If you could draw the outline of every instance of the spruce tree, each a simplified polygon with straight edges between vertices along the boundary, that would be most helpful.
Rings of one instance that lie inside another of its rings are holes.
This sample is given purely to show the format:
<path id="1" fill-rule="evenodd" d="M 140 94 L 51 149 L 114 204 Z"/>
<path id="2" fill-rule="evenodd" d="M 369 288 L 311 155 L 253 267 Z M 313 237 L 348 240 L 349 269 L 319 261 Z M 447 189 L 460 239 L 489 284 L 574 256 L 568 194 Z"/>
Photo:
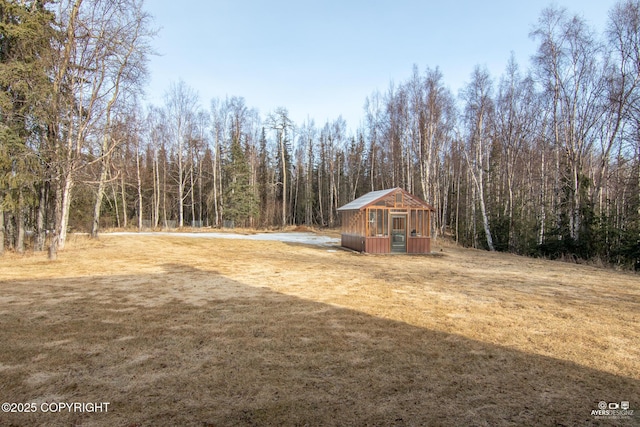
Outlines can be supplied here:
<path id="1" fill-rule="evenodd" d="M 53 28 L 54 15 L 45 9 L 45 1 L 33 1 L 17 2 L 0 0 L 0 211 L 8 211 L 15 224 L 16 236 L 8 236 L 15 239 L 15 246 L 18 251 L 22 251 L 24 246 L 24 231 L 27 221 L 27 204 L 33 204 L 37 199 L 37 187 L 44 185 L 41 181 L 42 164 L 46 159 L 46 147 L 42 146 L 46 103 L 51 93 L 51 83 L 48 75 L 51 53 L 51 42 L 55 35 Z M 0 238 L 4 239 L 4 213 L 0 218 Z M 43 205 L 37 209 L 45 209 Z"/>
<path id="2" fill-rule="evenodd" d="M 253 218 L 257 215 L 258 202 L 251 183 L 251 171 L 244 152 L 238 138 L 233 138 L 230 148 L 230 157 L 228 162 L 225 167 L 225 171 L 227 184 L 225 188 L 225 206 L 224 215 L 226 220 L 231 220 L 236 225 L 250 226 Z"/>
<path id="3" fill-rule="evenodd" d="M 268 207 L 268 191 L 269 169 L 268 159 L 267 144 L 265 128 L 263 126 L 259 146 L 259 161 L 257 175 L 258 184 L 257 182 L 259 198 L 259 207 L 260 221 L 261 225 L 266 225 L 270 218 L 267 217 Z"/>

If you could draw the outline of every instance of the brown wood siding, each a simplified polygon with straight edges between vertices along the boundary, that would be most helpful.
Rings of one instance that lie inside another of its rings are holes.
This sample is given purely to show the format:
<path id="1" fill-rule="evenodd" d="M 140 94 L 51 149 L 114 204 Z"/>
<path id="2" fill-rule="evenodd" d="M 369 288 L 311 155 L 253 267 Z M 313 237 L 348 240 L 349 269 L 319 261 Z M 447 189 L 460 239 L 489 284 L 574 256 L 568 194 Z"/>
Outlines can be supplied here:
<path id="1" fill-rule="evenodd" d="M 384 237 L 366 237 L 365 251 L 369 253 L 389 253 L 390 249 L 390 236 Z"/>
<path id="2" fill-rule="evenodd" d="M 341 234 L 341 246 L 349 248 L 353 250 L 361 252 L 365 250 L 364 242 L 365 238 L 362 236 L 350 234 Z"/>
<path id="3" fill-rule="evenodd" d="M 389 253 L 390 242 L 389 237 L 365 237 L 356 235 L 342 234 L 341 237 L 341 245 L 356 251 L 372 253 Z M 408 237 L 407 246 L 407 253 L 411 253 L 418 254 L 431 252 L 431 239 L 427 237 Z"/>
<path id="4" fill-rule="evenodd" d="M 408 237 L 407 246 L 407 253 L 431 253 L 431 239 L 428 237 Z"/>

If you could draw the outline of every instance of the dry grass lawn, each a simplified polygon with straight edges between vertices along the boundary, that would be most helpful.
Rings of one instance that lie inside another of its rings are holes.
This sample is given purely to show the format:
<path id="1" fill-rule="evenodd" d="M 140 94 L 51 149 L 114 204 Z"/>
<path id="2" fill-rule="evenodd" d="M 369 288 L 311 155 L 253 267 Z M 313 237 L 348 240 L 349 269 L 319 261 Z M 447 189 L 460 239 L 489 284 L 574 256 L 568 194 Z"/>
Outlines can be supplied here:
<path id="1" fill-rule="evenodd" d="M 172 237 L 103 235 L 98 242 L 75 236 L 56 262 L 48 262 L 43 255 L 5 255 L 0 261 L 0 402 L 36 403 L 36 413 L 0 413 L 1 426 L 157 426 L 300 425 L 437 426 L 640 425 L 640 413 L 627 419 L 597 418 L 590 414 L 601 402 L 630 401 L 632 409 L 640 412 L 640 276 L 634 274 L 444 246 L 438 256 L 375 256 L 279 242 Z M 107 413 L 74 412 L 42 413 L 40 405 L 52 402 L 109 402 Z"/>

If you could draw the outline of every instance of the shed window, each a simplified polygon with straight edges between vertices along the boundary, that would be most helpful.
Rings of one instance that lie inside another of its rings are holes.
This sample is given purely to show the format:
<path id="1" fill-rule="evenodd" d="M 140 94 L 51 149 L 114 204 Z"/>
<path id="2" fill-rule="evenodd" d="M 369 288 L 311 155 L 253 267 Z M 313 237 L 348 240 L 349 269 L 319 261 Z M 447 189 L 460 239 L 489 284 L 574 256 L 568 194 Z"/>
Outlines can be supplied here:
<path id="1" fill-rule="evenodd" d="M 388 236 L 388 211 L 384 209 L 369 209 L 368 218 L 368 236 L 372 237 L 379 236 Z"/>
<path id="2" fill-rule="evenodd" d="M 427 228 L 428 228 L 427 221 L 427 211 L 421 210 L 412 210 L 410 216 L 410 222 L 411 236 L 428 236 L 429 234 Z"/>

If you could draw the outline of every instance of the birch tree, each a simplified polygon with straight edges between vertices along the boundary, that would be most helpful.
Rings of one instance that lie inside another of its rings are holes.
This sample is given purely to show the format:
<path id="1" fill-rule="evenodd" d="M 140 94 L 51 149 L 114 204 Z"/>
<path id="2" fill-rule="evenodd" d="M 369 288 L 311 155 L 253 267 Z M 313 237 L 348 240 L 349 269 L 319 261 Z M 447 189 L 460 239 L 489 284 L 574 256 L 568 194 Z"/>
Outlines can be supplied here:
<path id="1" fill-rule="evenodd" d="M 280 187 L 278 194 L 281 194 L 281 227 L 287 226 L 289 217 L 288 212 L 289 206 L 288 197 L 288 188 L 290 175 L 289 171 L 290 163 L 289 135 L 293 127 L 293 123 L 289 117 L 288 109 L 280 107 L 268 116 L 267 121 L 268 126 L 276 132 L 278 151 L 277 157 L 279 166 L 279 180 L 276 185 Z"/>
<path id="2" fill-rule="evenodd" d="M 135 101 L 132 97 L 139 90 L 146 73 L 146 60 L 150 51 L 149 42 L 154 33 L 149 29 L 150 17 L 142 8 L 142 2 L 135 0 L 121 0 L 105 11 L 103 33 L 107 43 L 111 47 L 99 61 L 104 64 L 104 80 L 106 101 L 99 157 L 100 171 L 93 213 L 91 236 L 97 238 L 99 226 L 100 213 L 105 192 L 107 178 L 111 162 L 111 153 L 117 145 L 111 136 L 114 116 L 120 104 Z"/>
<path id="3" fill-rule="evenodd" d="M 492 237 L 485 195 L 485 171 L 489 162 L 490 130 L 494 106 L 491 98 L 492 82 L 487 70 L 476 67 L 471 77 L 471 81 L 464 90 L 463 97 L 466 103 L 465 108 L 465 120 L 467 128 L 468 149 L 464 152 L 477 195 L 477 200 L 480 207 L 482 223 L 486 239 L 487 246 L 490 251 L 495 251 Z"/>
<path id="4" fill-rule="evenodd" d="M 556 190 L 559 199 L 556 203 L 556 207 L 567 205 L 566 213 L 569 221 L 566 225 L 568 237 L 574 242 L 578 241 L 583 227 L 583 204 L 587 195 L 588 183 L 584 171 L 585 161 L 591 152 L 594 142 L 594 133 L 602 113 L 601 103 L 605 88 L 600 60 L 603 48 L 594 38 L 593 32 L 579 16 L 570 16 L 566 10 L 551 7 L 544 10 L 532 36 L 539 41 L 538 51 L 534 59 L 537 77 L 545 90 L 552 114 L 553 141 L 556 148 L 556 167 L 561 187 Z M 564 226 L 559 215 L 560 230 Z"/>
<path id="5" fill-rule="evenodd" d="M 537 117 L 541 114 L 538 107 L 539 103 L 534 89 L 532 80 L 521 76 L 518 65 L 512 55 L 508 63 L 507 68 L 500 82 L 498 93 L 496 97 L 495 132 L 495 138 L 498 145 L 501 158 L 500 168 L 507 194 L 503 204 L 502 213 L 507 219 L 507 246 L 512 251 L 516 245 L 516 191 L 527 185 L 527 182 L 517 168 L 522 168 L 523 162 L 522 158 L 527 147 L 535 139 L 537 126 L 539 122 Z"/>
<path id="6" fill-rule="evenodd" d="M 145 22 L 138 13 L 141 11 L 141 3 L 134 0 L 66 0 L 60 2 L 56 14 L 61 37 L 54 45 L 52 72 L 53 93 L 48 120 L 48 142 L 52 176 L 51 181 L 54 188 L 54 211 L 55 225 L 49 253 L 51 259 L 55 259 L 57 250 L 64 248 L 67 233 L 71 195 L 79 170 L 86 166 L 82 159 L 89 139 L 105 118 L 109 102 L 115 92 L 119 93 L 121 80 L 117 76 L 123 76 L 133 54 L 140 45 L 137 37 L 127 38 L 142 28 L 140 24 Z M 119 20 L 123 16 L 131 16 L 129 10 L 133 10 L 134 19 Z M 127 40 L 123 52 L 120 40 Z"/>
<path id="7" fill-rule="evenodd" d="M 186 196 L 185 192 L 186 180 L 189 176 L 187 168 L 190 164 L 185 159 L 187 145 L 192 137 L 196 128 L 196 122 L 198 102 L 198 94 L 183 81 L 172 84 L 169 90 L 165 95 L 165 107 L 167 115 L 169 135 L 174 145 L 176 151 L 178 175 L 176 178 L 178 189 L 177 201 L 178 207 L 178 221 L 179 227 L 184 227 L 184 208 Z"/>

